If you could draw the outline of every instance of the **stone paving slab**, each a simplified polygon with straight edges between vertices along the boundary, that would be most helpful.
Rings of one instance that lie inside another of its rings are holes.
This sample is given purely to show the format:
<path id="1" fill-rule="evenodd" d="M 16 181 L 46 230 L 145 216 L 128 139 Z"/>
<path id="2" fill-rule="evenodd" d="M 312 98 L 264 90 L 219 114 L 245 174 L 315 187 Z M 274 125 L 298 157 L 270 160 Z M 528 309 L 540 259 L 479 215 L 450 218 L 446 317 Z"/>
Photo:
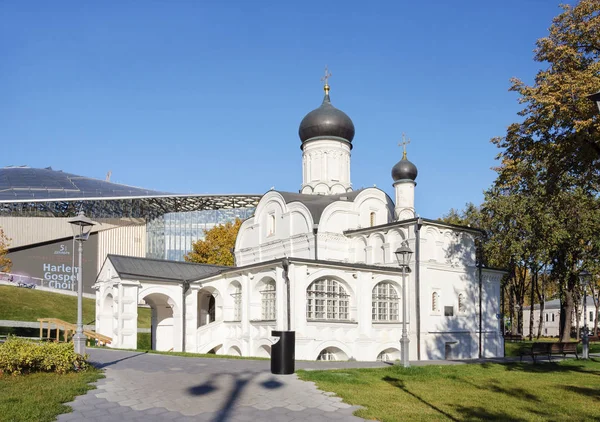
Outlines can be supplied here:
<path id="1" fill-rule="evenodd" d="M 156 421 L 257 422 L 262 421 L 285 422 L 309 421 L 313 422 L 340 421 L 364 421 L 351 414 L 358 408 L 341 402 L 340 398 L 317 389 L 314 383 L 300 381 L 296 375 L 274 375 L 270 373 L 270 362 L 266 360 L 244 360 L 193 358 L 101 349 L 89 349 L 90 360 L 98 367 L 104 369 L 106 378 L 99 380 L 96 384 L 97 388 L 67 404 L 73 408 L 73 412 L 58 416 L 58 421 Z M 341 366 L 326 362 L 297 362 L 297 368 L 323 369 L 338 367 L 375 367 L 386 365 L 381 363 L 346 362 Z"/>

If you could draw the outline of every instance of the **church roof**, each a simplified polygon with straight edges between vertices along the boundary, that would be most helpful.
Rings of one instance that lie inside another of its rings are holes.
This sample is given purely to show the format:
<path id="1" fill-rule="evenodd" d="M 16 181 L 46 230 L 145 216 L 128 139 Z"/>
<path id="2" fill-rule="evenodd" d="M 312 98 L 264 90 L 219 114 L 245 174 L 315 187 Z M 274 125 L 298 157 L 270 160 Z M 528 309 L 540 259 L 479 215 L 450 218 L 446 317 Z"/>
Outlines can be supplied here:
<path id="1" fill-rule="evenodd" d="M 123 279 L 147 280 L 162 281 L 173 281 L 192 280 L 218 273 L 224 269 L 231 268 L 222 266 L 184 262 L 135 257 L 109 254 L 106 259 L 110 260 L 118 274 Z"/>
<path id="2" fill-rule="evenodd" d="M 326 207 L 335 202 L 340 201 L 348 201 L 353 202 L 356 198 L 364 189 L 353 191 L 332 195 L 324 195 L 306 194 L 278 191 L 277 191 L 284 199 L 286 203 L 300 202 L 308 208 L 313 218 L 314 223 L 318 225 L 322 214 Z"/>

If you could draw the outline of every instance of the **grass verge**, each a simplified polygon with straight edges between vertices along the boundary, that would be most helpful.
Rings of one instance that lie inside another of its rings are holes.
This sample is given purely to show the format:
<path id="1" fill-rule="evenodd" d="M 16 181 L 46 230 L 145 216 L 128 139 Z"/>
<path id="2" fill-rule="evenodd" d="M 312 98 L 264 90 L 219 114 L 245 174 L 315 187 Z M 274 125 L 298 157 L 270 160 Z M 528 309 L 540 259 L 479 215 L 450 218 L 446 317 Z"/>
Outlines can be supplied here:
<path id="1" fill-rule="evenodd" d="M 35 321 L 39 318 L 57 318 L 72 323 L 76 323 L 77 317 L 77 297 L 50 292 L 2 285 L 0 289 L 0 320 L 27 321 Z M 83 298 L 83 318 L 84 324 L 95 324 L 95 299 Z M 151 327 L 151 310 L 147 308 L 138 308 L 138 328 L 147 328 Z"/>
<path id="2" fill-rule="evenodd" d="M 30 421 L 42 422 L 55 420 L 57 415 L 71 411 L 70 407 L 61 403 L 72 401 L 77 395 L 85 394 L 88 390 L 96 388 L 88 384 L 103 377 L 102 372 L 94 368 L 88 370 L 60 375 L 52 373 L 35 373 L 19 376 L 0 375 L 0 421 L 9 421 L 13 422 Z"/>
<path id="3" fill-rule="evenodd" d="M 314 382 L 321 390 L 334 392 L 347 403 L 365 407 L 354 413 L 359 417 L 387 422 L 410 420 L 415 421 L 448 420 L 459 421 L 468 420 L 523 421 L 546 420 L 595 421 L 600 420 L 600 359 L 586 360 L 568 360 L 557 363 L 531 364 L 512 363 L 506 364 L 478 364 L 443 366 L 431 366 L 404 368 L 397 366 L 373 369 L 352 369 L 329 371 L 297 371 L 301 379 Z"/>
<path id="4" fill-rule="evenodd" d="M 113 349 L 119 351 L 125 351 L 145 353 L 154 354 L 183 357 L 200 358 L 224 359 L 245 360 L 270 360 L 270 358 L 256 357 L 246 357 L 230 355 L 206 354 L 183 352 L 174 352 L 163 351 L 149 350 L 142 348 L 136 349 Z M 103 347 L 96 347 L 99 349 L 106 349 Z"/>

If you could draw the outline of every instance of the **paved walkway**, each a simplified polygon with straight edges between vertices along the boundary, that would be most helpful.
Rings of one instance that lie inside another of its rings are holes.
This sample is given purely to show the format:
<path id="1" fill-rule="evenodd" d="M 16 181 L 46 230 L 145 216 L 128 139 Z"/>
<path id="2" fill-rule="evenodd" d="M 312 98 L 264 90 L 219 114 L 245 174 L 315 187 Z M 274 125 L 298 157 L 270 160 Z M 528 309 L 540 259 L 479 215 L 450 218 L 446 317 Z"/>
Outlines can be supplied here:
<path id="1" fill-rule="evenodd" d="M 215 422 L 270 421 L 277 422 L 300 421 L 364 421 L 352 415 L 356 408 L 344 403 L 330 393 L 318 390 L 313 383 L 300 381 L 296 375 L 271 375 L 270 370 L 270 361 L 194 358 L 100 349 L 89 349 L 90 359 L 95 365 L 105 370 L 106 378 L 97 381 L 97 388 L 67 404 L 73 408 L 73 412 L 59 416 L 57 421 L 123 421 L 132 420 L 155 421 L 210 421 Z M 322 369 L 338 367 L 376 367 L 387 365 L 383 363 L 345 362 L 297 362 L 297 369 Z"/>
<path id="2" fill-rule="evenodd" d="M 57 421 L 169 421 L 252 422 L 269 421 L 275 422 L 308 421 L 316 422 L 333 421 L 364 421 L 352 414 L 358 407 L 345 404 L 331 393 L 319 391 L 313 383 L 300 381 L 296 375 L 271 375 L 269 360 L 245 360 L 196 358 L 162 355 L 106 349 L 88 349 L 90 359 L 96 366 L 104 369 L 106 378 L 97 381 L 97 388 L 67 404 L 73 408 L 73 412 L 59 416 Z M 296 362 L 296 369 L 323 369 L 365 367 L 382 367 L 389 364 L 379 362 Z M 501 362 L 518 361 L 519 357 L 462 361 L 429 361 L 411 362 L 412 366 L 433 365 L 455 365 L 484 362 Z"/>

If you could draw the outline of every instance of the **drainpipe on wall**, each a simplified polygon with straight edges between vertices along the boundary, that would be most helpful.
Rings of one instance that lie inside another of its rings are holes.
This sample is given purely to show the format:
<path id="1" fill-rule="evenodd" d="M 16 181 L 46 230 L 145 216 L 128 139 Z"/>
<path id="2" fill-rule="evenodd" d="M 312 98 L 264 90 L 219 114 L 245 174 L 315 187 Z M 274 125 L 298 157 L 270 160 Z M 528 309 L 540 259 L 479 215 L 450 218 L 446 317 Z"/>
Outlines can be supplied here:
<path id="1" fill-rule="evenodd" d="M 182 352 L 185 352 L 186 342 L 186 294 L 190 287 L 189 281 L 182 277 L 182 313 L 181 311 L 182 319 Z"/>
<path id="2" fill-rule="evenodd" d="M 420 294 L 420 230 L 422 226 L 423 222 L 419 216 L 415 224 L 415 267 L 416 299 L 416 311 L 417 349 L 417 359 L 421 361 L 421 317 Z"/>
<path id="3" fill-rule="evenodd" d="M 478 237 L 477 253 L 478 255 L 478 277 L 479 299 L 479 359 L 482 359 L 483 354 L 482 353 L 482 266 L 483 256 L 482 241 L 481 237 Z"/>
<path id="4" fill-rule="evenodd" d="M 286 309 L 287 307 L 287 331 L 291 331 L 291 312 L 290 305 L 291 307 L 290 291 L 289 268 L 289 260 L 287 257 L 282 260 L 283 274 L 284 280 L 286 284 L 287 302 Z"/>
<path id="5" fill-rule="evenodd" d="M 313 224 L 313 229 L 315 248 L 315 260 L 318 260 L 318 244 L 317 239 L 318 227 L 319 225 L 317 224 Z"/>

